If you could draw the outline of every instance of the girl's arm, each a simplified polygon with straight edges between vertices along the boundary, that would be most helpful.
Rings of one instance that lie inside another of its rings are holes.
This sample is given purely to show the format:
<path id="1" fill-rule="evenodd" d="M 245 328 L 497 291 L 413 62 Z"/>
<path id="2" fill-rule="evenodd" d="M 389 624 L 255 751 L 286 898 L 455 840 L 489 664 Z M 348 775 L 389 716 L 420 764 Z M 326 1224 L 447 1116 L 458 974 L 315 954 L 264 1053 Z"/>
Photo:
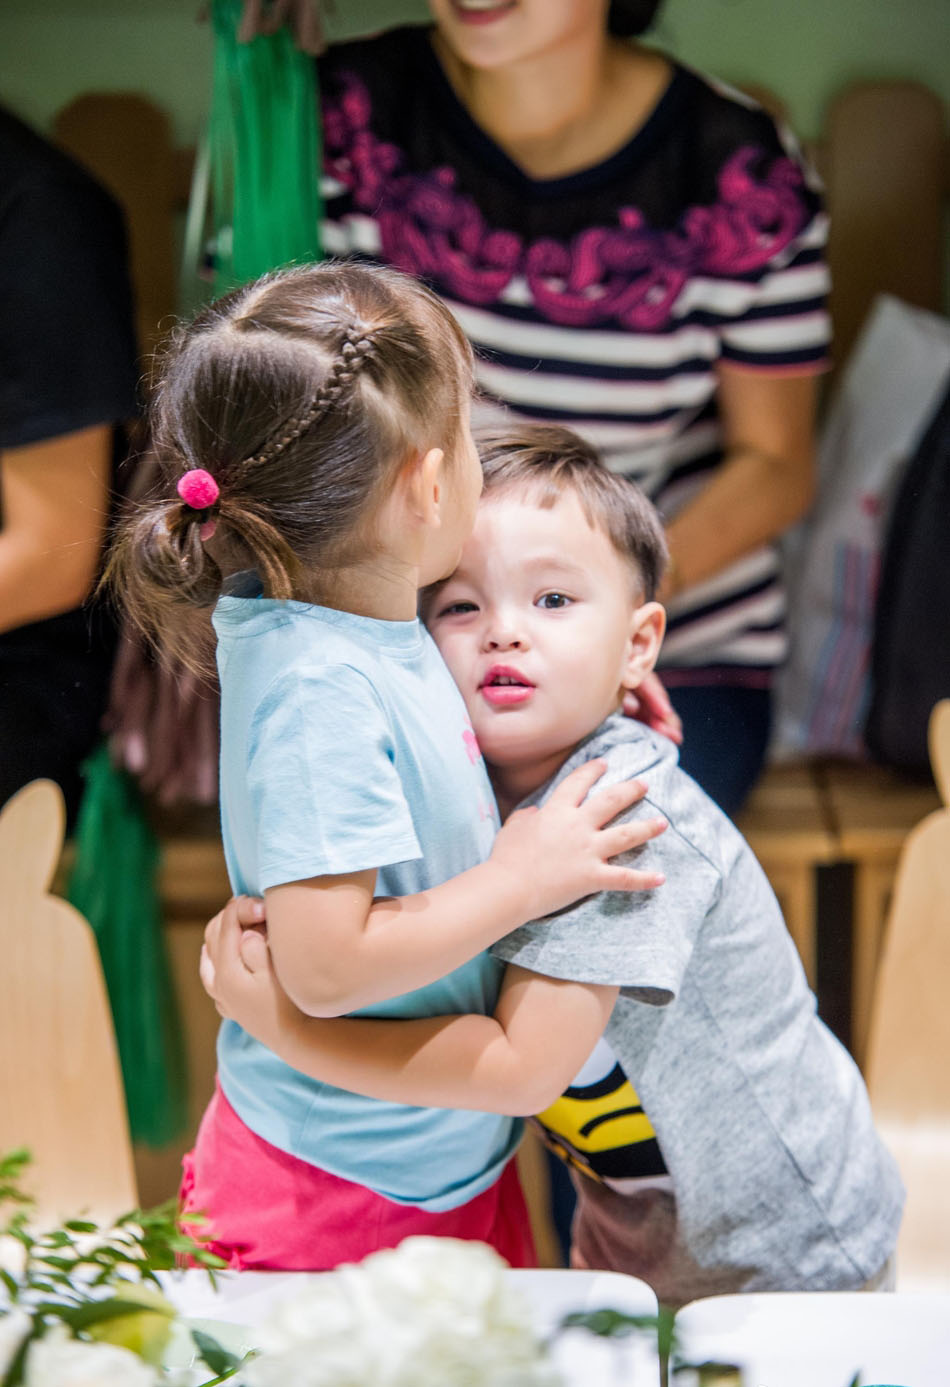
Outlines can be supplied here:
<path id="1" fill-rule="evenodd" d="M 465 1015 L 399 1020 L 314 1018 L 297 1009 L 279 986 L 263 933 L 243 932 L 236 909 L 228 909 L 212 923 L 202 959 L 202 979 L 222 1014 L 234 1020 L 292 1067 L 323 1082 L 381 1100 L 421 1106 L 463 1108 L 520 1116 L 543 1111 L 568 1087 L 606 1026 L 619 989 L 552 979 L 508 965 L 494 1016 Z"/>
<path id="2" fill-rule="evenodd" d="M 664 819 L 610 822 L 644 795 L 646 787 L 635 781 L 620 782 L 587 799 L 588 792 L 607 766 L 603 761 L 591 761 L 565 778 L 541 808 L 514 812 L 499 832 L 488 860 L 435 888 L 406 897 L 374 899 L 376 871 L 321 877 L 270 888 L 266 893 L 269 944 L 276 977 L 295 1005 L 313 1017 L 337 1016 L 421 987 L 446 975 L 519 926 L 552 913 L 586 896 L 603 890 L 640 891 L 663 883 L 662 875 L 610 864 L 610 859 L 641 845 L 666 828 Z"/>

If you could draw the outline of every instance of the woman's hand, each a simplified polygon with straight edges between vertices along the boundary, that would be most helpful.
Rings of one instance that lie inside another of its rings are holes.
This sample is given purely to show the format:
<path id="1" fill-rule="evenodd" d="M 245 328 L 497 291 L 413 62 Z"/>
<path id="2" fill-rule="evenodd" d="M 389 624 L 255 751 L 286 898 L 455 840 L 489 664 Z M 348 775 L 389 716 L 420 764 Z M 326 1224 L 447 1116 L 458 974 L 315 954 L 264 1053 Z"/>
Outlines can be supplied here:
<path id="1" fill-rule="evenodd" d="M 682 722 L 672 705 L 668 693 L 656 673 L 649 673 L 635 690 L 629 691 L 625 694 L 622 707 L 625 715 L 640 720 L 651 729 L 660 733 L 678 745 L 683 743 Z"/>
<path id="2" fill-rule="evenodd" d="M 517 810 L 508 817 L 495 841 L 489 861 L 493 867 L 510 873 L 530 895 L 530 918 L 541 918 L 594 893 L 605 890 L 636 891 L 655 888 L 665 881 L 663 874 L 610 864 L 610 860 L 641 846 L 663 832 L 668 825 L 663 818 L 639 819 L 621 823 L 611 822 L 645 797 L 647 787 L 638 780 L 625 780 L 593 794 L 589 793 L 606 768 L 606 762 L 596 759 L 574 770 L 553 792 L 542 807 Z"/>

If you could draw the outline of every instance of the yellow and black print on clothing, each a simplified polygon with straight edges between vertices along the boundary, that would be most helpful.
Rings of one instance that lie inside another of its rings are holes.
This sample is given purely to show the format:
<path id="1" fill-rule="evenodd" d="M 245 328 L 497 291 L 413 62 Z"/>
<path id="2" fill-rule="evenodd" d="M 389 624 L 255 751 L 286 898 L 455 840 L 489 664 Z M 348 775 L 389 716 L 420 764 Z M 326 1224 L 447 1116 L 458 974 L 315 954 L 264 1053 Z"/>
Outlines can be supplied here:
<path id="1" fill-rule="evenodd" d="M 666 1184 L 669 1178 L 656 1135 L 637 1094 L 627 1078 L 609 1044 L 602 1038 L 568 1090 L 553 1104 L 536 1118 L 546 1142 L 558 1155 L 588 1176 L 622 1192 L 641 1186 L 643 1181 Z"/>

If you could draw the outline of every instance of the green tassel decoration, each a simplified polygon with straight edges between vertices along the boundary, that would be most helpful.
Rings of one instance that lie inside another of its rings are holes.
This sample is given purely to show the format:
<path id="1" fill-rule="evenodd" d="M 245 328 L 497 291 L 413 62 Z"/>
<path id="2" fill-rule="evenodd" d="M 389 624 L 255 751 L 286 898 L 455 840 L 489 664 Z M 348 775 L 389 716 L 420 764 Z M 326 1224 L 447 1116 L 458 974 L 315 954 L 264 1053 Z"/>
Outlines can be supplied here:
<path id="1" fill-rule="evenodd" d="M 213 229 L 215 241 L 215 291 L 216 295 L 282 265 L 319 260 L 321 205 L 319 182 L 321 150 L 318 119 L 316 69 L 315 60 L 297 49 L 287 28 L 239 44 L 236 35 L 242 7 L 241 0 L 212 0 L 211 13 L 215 42 L 212 99 L 209 133 Z"/>

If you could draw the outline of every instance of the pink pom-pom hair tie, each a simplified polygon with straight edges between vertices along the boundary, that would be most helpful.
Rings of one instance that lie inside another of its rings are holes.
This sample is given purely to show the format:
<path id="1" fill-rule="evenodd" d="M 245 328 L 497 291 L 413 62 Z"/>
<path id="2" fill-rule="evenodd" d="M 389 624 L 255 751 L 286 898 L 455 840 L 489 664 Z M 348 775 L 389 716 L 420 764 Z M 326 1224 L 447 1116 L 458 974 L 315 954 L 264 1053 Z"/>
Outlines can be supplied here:
<path id="1" fill-rule="evenodd" d="M 178 481 L 176 488 L 178 495 L 187 506 L 198 511 L 206 510 L 217 502 L 220 494 L 219 486 L 213 476 L 207 470 L 198 468 L 187 471 Z"/>

